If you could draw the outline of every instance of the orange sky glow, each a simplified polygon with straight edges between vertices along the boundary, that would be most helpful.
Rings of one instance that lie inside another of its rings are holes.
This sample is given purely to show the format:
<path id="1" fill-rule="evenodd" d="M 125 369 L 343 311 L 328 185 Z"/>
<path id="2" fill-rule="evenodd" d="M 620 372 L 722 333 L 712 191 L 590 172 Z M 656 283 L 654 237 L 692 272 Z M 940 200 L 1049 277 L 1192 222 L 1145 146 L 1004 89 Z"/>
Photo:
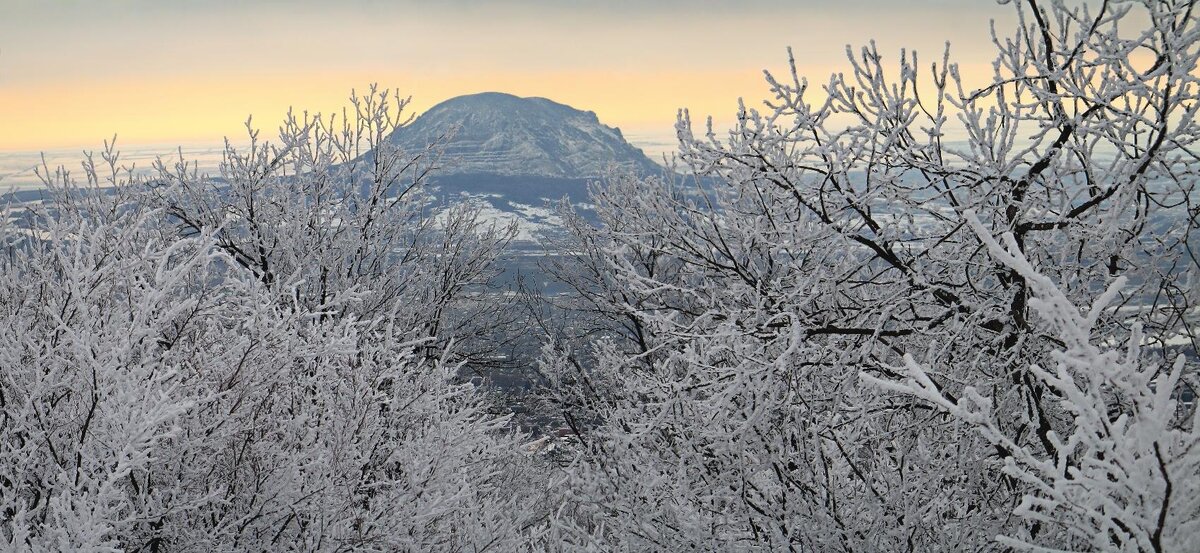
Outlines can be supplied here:
<path id="1" fill-rule="evenodd" d="M 845 67 L 845 46 L 874 39 L 893 62 L 901 46 L 917 48 L 924 64 L 939 58 L 947 39 L 967 78 L 983 84 L 990 82 L 988 20 L 1011 21 L 1011 9 L 988 1 L 923 0 L 901 3 L 866 0 L 795 2 L 781 1 L 540 1 L 480 2 L 457 0 L 440 3 L 354 1 L 321 3 L 120 0 L 111 2 L 0 0 L 0 151 L 95 147 L 115 133 L 123 144 L 216 143 L 224 136 L 241 137 L 244 119 L 254 113 L 256 125 L 270 131 L 290 106 L 317 112 L 341 109 L 352 88 L 364 89 L 372 81 L 411 95 L 417 113 L 452 96 L 489 90 L 544 97 L 597 113 L 602 121 L 642 140 L 669 140 L 678 108 L 688 107 L 697 119 L 713 114 L 719 125 L 730 120 L 740 96 L 753 105 L 768 94 L 761 70 L 785 71 L 787 45 L 794 47 L 800 72 L 818 84 Z"/>

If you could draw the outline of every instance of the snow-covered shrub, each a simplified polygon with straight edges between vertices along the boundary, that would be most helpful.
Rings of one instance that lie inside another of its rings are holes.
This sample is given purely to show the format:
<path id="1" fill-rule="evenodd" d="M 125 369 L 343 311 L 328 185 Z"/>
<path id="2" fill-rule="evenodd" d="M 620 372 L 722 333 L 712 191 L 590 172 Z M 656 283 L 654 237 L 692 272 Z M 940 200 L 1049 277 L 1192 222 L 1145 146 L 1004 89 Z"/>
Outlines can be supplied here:
<path id="1" fill-rule="evenodd" d="M 1082 431 L 1075 407 L 1062 401 L 1059 388 L 1028 367 L 1055 367 L 1065 346 L 1058 330 L 1035 323 L 1031 276 L 994 258 L 965 215 L 971 210 L 989 234 L 1011 233 L 1015 250 L 1072 305 L 1088 305 L 1119 276 L 1128 283 L 1089 327 L 1098 336 L 1121 337 L 1140 327 L 1139 367 L 1154 366 L 1174 348 L 1196 349 L 1197 259 L 1190 253 L 1200 158 L 1196 158 L 1200 21 L 1189 2 L 1107 2 L 1103 3 L 1011 2 L 1019 26 L 1006 36 L 997 29 L 992 79 L 972 85 L 946 54 L 930 67 L 906 51 L 892 70 L 874 45 L 848 53 L 850 68 L 817 88 L 795 72 L 767 78 L 773 96 L 762 110 L 740 106 L 736 126 L 726 134 L 696 131 L 687 112 L 680 113 L 678 164 L 689 176 L 647 180 L 616 174 L 595 191 L 599 228 L 577 223 L 567 253 L 581 262 L 558 271 L 579 293 L 571 309 L 594 312 L 604 340 L 559 340 L 543 361 L 553 383 L 546 395 L 580 439 L 579 456 L 567 469 L 559 537 L 580 548 L 850 551 L 992 550 L 1006 547 L 995 536 L 1061 548 L 1076 547 L 1083 532 L 1063 510 L 1042 508 L 1038 483 L 1006 474 L 1018 446 L 1042 459 L 1072 458 L 1059 440 Z M 969 387 L 987 401 L 992 428 L 1016 446 L 999 446 L 971 422 L 920 399 L 865 384 L 860 375 L 884 381 L 902 380 L 905 355 L 919 362 L 940 394 L 956 403 Z M 1183 502 L 1166 521 L 1186 521 L 1197 512 Z M 1198 478 L 1182 463 L 1171 469 L 1172 481 Z M 1054 522 L 1012 516 L 1024 500 L 1023 513 L 1043 513 Z M 1148 495 L 1136 517 L 1160 512 Z"/>
<path id="2" fill-rule="evenodd" d="M 990 443 L 1008 453 L 1002 472 L 1031 487 L 1014 511 L 1044 529 L 1037 536 L 1000 536 L 1000 543 L 1021 550 L 1036 551 L 1055 550 L 1056 543 L 1070 543 L 1083 550 L 1140 552 L 1186 551 L 1200 534 L 1200 430 L 1194 414 L 1181 421 L 1174 396 L 1188 358 L 1181 354 L 1165 367 L 1147 362 L 1141 325 L 1135 323 L 1123 349 L 1100 346 L 1114 336 L 1094 336 L 1096 322 L 1128 283 L 1120 276 L 1083 312 L 1050 279 L 1038 273 L 1019 249 L 1011 233 L 1004 233 L 1004 248 L 975 220 L 973 227 L 995 257 L 1021 274 L 1032 288 L 1031 307 L 1060 338 L 1063 349 L 1051 355 L 1055 368 L 1032 365 L 1029 370 L 1057 400 L 1058 406 L 1070 420 L 1068 434 L 1048 433 L 1057 455 L 1050 457 L 1037 447 L 1014 441 L 998 424 L 991 400 L 972 386 L 965 387 L 956 401 L 946 397 L 919 362 L 907 355 L 898 370 L 910 376 L 900 383 L 862 374 L 866 382 L 926 400 L 976 428 Z"/>
<path id="3" fill-rule="evenodd" d="M 371 100 L 357 99 L 359 117 L 337 134 L 313 122 L 285 124 L 279 149 L 254 140 L 246 152 L 230 147 L 218 178 L 202 177 L 181 162 L 145 180 L 123 171 L 112 147 L 103 152 L 109 175 L 104 183 L 94 164 L 85 164 L 86 185 L 78 185 L 68 172 L 44 173 L 49 193 L 43 202 L 9 208 L 4 221 L 0 316 L 0 542 L 5 549 L 45 551 L 404 550 L 519 550 L 536 538 L 540 472 L 489 396 L 458 376 L 465 358 L 456 353 L 455 342 L 472 340 L 460 321 L 482 326 L 489 305 L 463 299 L 466 288 L 486 282 L 511 230 L 483 225 L 472 211 L 460 208 L 436 223 L 424 209 L 422 159 L 436 155 L 436 146 L 415 154 L 387 148 L 378 138 L 404 120 L 373 91 Z M 343 152 L 372 150 L 371 160 L 331 158 L 329 143 L 336 135 Z M 375 167 L 365 183 L 344 161 Z M 391 186 L 396 179 L 411 179 L 397 194 Z"/>

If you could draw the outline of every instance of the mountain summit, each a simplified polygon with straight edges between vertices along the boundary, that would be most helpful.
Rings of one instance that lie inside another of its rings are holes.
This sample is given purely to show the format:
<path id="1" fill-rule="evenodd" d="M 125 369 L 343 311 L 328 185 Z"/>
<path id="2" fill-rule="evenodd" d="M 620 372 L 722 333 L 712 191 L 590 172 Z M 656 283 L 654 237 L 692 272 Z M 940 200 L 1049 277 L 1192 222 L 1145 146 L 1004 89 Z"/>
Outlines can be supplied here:
<path id="1" fill-rule="evenodd" d="M 534 97 L 524 98 L 496 91 L 451 98 L 433 107 L 391 135 L 390 140 L 407 148 L 420 149 L 454 127 L 458 129 L 446 147 L 447 164 L 441 174 L 494 174 L 501 175 L 578 178 L 599 176 L 610 163 L 630 168 L 641 174 L 655 174 L 662 170 L 639 149 L 628 143 L 618 129 L 601 124 L 594 112 L 580 110 L 543 98 Z"/>

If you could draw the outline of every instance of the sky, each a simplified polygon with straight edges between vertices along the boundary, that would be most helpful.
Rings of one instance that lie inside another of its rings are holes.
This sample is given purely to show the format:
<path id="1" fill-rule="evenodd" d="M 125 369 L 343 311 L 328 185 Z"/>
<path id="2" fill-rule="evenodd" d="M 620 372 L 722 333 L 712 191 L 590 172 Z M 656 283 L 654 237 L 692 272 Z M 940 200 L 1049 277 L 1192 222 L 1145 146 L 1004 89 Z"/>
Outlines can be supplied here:
<path id="1" fill-rule="evenodd" d="M 1012 9 L 989 0 L 607 0 L 409 1 L 347 0 L 339 2 L 248 0 L 0 0 L 0 152 L 95 147 L 116 133 L 121 144 L 206 144 L 241 135 L 248 114 L 264 129 L 274 129 L 289 107 L 328 112 L 345 106 L 351 89 L 378 83 L 412 96 L 416 113 L 457 95 L 486 91 L 545 97 L 597 113 L 603 123 L 620 127 L 632 141 L 646 145 L 669 142 L 678 108 L 689 108 L 694 119 L 713 114 L 719 126 L 733 118 L 739 96 L 756 105 L 769 94 L 761 71 L 785 72 L 787 46 L 794 48 L 800 73 L 819 83 L 847 66 L 844 47 L 873 40 L 893 62 L 902 46 L 917 49 L 924 65 L 939 58 L 948 39 L 966 77 L 986 84 L 993 51 L 988 34 L 989 19 L 1012 22 Z"/>

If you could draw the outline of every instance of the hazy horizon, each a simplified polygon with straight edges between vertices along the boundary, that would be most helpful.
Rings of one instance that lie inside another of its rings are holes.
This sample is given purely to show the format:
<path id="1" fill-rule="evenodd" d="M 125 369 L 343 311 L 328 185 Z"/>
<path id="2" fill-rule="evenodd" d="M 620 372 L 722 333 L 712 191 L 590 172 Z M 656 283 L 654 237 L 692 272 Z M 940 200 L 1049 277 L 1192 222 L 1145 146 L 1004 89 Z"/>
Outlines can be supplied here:
<path id="1" fill-rule="evenodd" d="M 917 49 L 923 66 L 939 58 L 947 39 L 966 77 L 986 77 L 993 51 L 987 36 L 989 17 L 1008 22 L 1012 11 L 989 1 L 971 5 L 943 0 L 923 0 L 899 6 L 879 0 L 820 1 L 797 4 L 768 0 L 654 3 L 513 1 L 497 3 L 459 1 L 427 6 L 411 2 L 283 3 L 270 1 L 158 3 L 134 0 L 103 4 L 0 0 L 0 117 L 11 131 L 0 134 L 0 152 L 95 149 L 115 134 L 125 146 L 220 144 L 222 137 L 240 138 L 246 117 L 253 114 L 257 127 L 271 131 L 290 107 L 311 112 L 341 110 L 351 89 L 363 90 L 372 82 L 412 95 L 414 115 L 450 97 L 485 91 L 544 97 L 598 114 L 603 123 L 617 127 L 655 158 L 654 146 L 671 143 L 677 109 L 688 108 L 701 119 L 712 114 L 720 127 L 731 121 L 739 97 L 756 106 L 769 94 L 761 72 L 786 70 L 786 47 L 793 47 L 800 72 L 819 85 L 830 73 L 846 69 L 845 47 L 875 39 L 882 53 L 893 63 L 902 47 Z"/>

